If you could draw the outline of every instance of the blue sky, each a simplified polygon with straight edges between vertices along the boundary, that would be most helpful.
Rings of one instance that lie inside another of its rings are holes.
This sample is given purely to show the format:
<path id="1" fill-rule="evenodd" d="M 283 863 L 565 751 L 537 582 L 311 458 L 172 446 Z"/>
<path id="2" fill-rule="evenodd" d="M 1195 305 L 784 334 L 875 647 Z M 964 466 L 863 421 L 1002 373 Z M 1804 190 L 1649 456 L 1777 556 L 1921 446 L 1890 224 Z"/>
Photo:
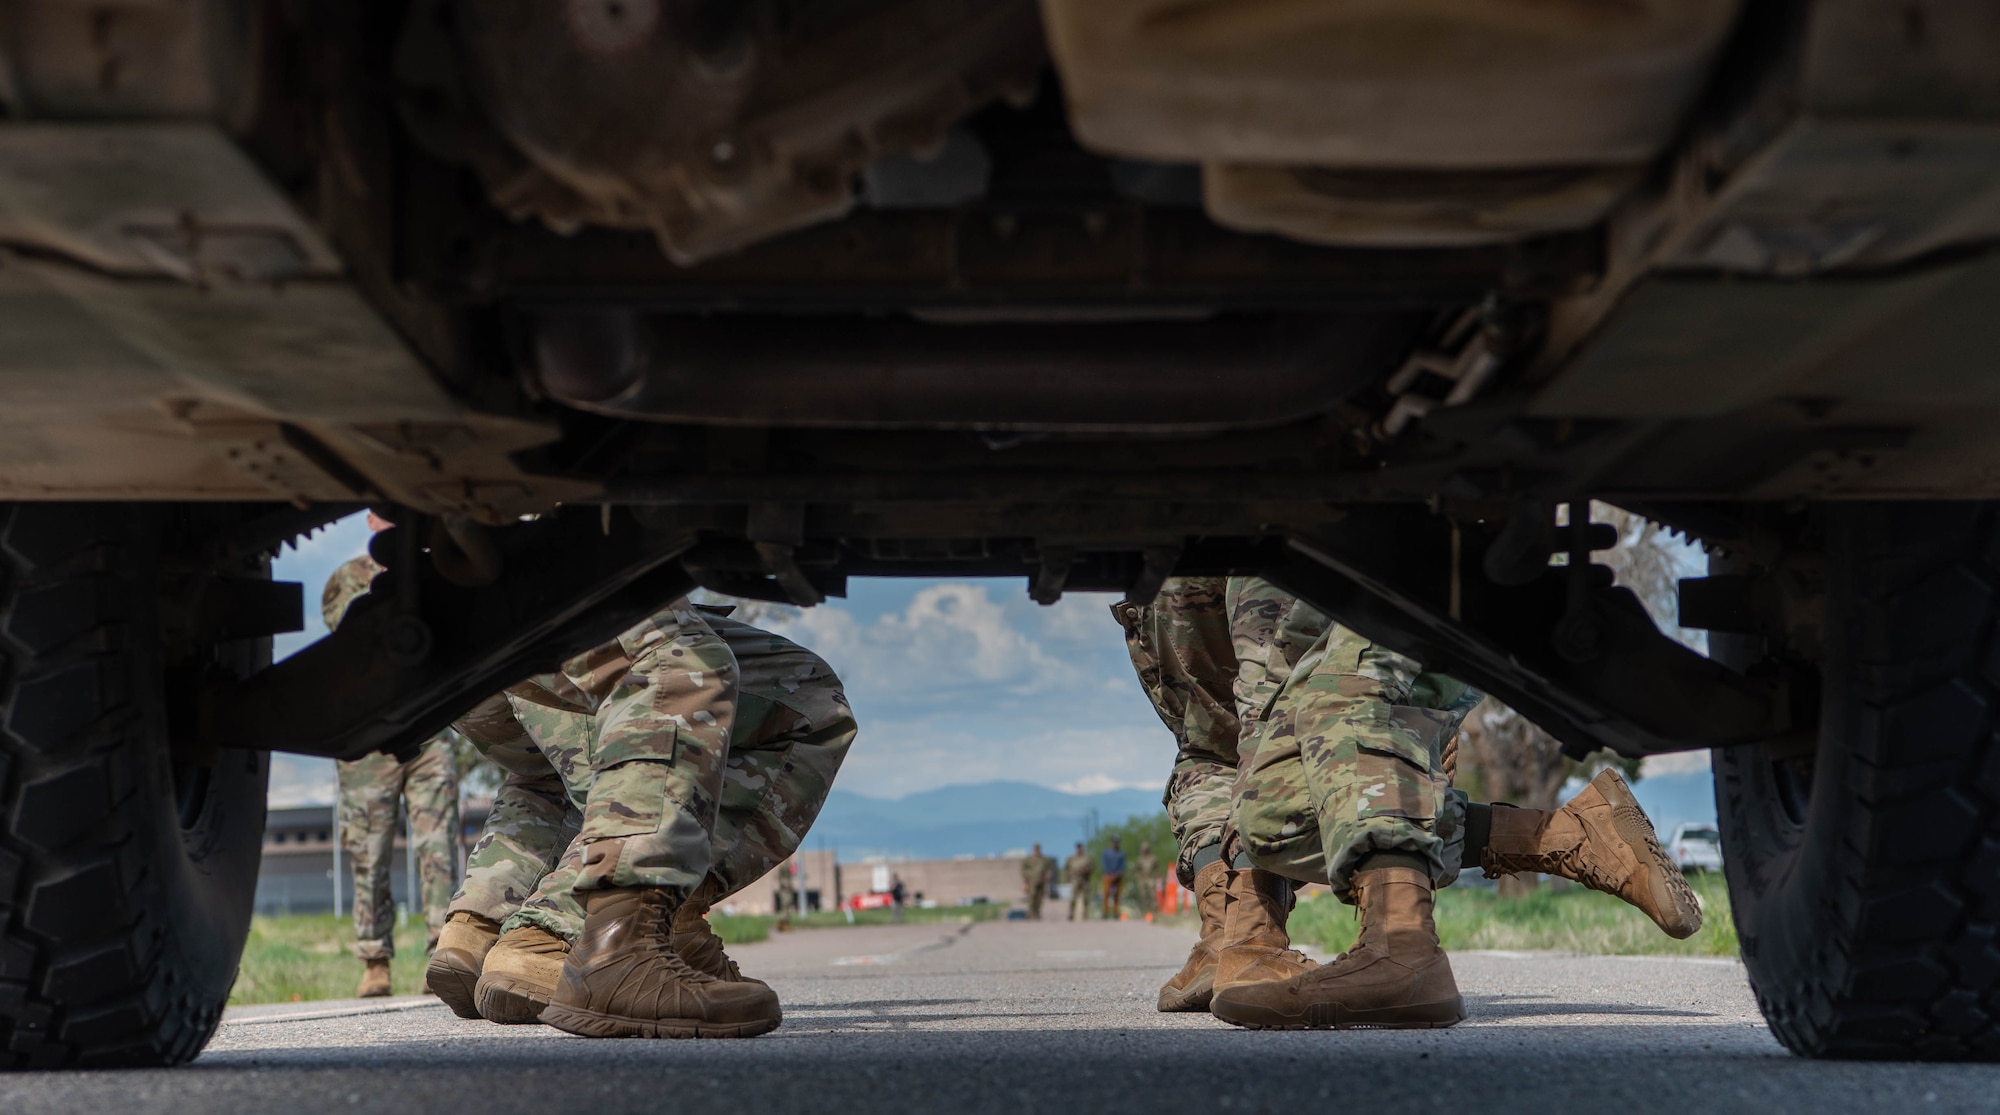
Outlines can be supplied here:
<path id="1" fill-rule="evenodd" d="M 841 775 L 841 788 L 878 797 L 895 797 L 939 785 L 1013 779 L 1080 792 L 1162 785 L 1171 762 L 1170 739 L 1135 682 L 1118 627 L 1108 612 L 1113 596 L 1074 594 L 1045 609 L 1026 597 L 1025 579 L 1001 581 L 863 580 L 850 581 L 851 597 L 787 616 L 771 625 L 823 655 L 841 675 L 864 730 Z M 280 557 L 273 572 L 278 578 L 307 584 L 309 630 L 278 640 L 281 655 L 325 635 L 316 604 L 320 587 L 338 564 L 362 552 L 368 532 L 358 518 L 337 524 Z M 274 769 L 273 801 L 323 800 L 332 793 L 331 766 L 324 762 L 281 755 Z"/>
<path id="2" fill-rule="evenodd" d="M 1160 788 L 1173 761 L 1172 739 L 1137 686 L 1118 626 L 1109 614 L 1110 594 L 1070 594 L 1053 607 L 1038 607 L 1026 597 L 1025 578 L 1002 580 L 852 580 L 848 598 L 790 614 L 768 624 L 823 655 L 841 676 L 863 729 L 839 779 L 842 790 L 889 798 L 946 785 L 1014 780 L 1075 792 Z M 278 640 L 281 655 L 324 635 L 317 608 L 318 592 L 336 565 L 362 552 L 368 533 L 359 516 L 335 525 L 280 557 L 274 575 L 307 585 L 309 631 Z M 1705 753 L 1653 762 L 1637 790 L 1663 830 L 1682 820 L 1713 820 Z M 277 804 L 330 801 L 334 784 L 330 762 L 280 755 L 274 761 L 272 799 Z"/>

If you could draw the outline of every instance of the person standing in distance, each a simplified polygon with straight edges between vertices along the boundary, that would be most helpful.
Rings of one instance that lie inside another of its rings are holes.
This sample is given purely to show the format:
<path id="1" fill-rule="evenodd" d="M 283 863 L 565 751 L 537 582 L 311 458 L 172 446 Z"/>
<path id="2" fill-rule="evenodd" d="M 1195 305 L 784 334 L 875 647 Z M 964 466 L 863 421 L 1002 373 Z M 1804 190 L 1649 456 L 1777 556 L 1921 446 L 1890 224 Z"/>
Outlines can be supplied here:
<path id="1" fill-rule="evenodd" d="M 1113 836 L 1101 857 L 1103 896 L 1102 917 L 1108 920 L 1117 919 L 1121 904 L 1122 887 L 1126 866 L 1126 857 L 1120 847 L 1119 837 Z"/>
<path id="2" fill-rule="evenodd" d="M 1044 854 L 1040 844 L 1036 842 L 1022 862 L 1022 876 L 1028 916 L 1031 920 L 1041 920 L 1044 900 L 1057 875 L 1057 867 L 1053 859 Z"/>
<path id="3" fill-rule="evenodd" d="M 1157 911 L 1159 903 L 1158 887 L 1161 875 L 1161 865 L 1149 842 L 1142 842 L 1139 850 L 1132 860 L 1133 893 L 1142 914 L 1151 914 Z"/>
<path id="4" fill-rule="evenodd" d="M 1089 894 L 1093 869 L 1090 858 L 1083 844 L 1078 842 L 1073 853 L 1063 864 L 1064 879 L 1072 886 L 1067 920 L 1076 921 L 1080 916 L 1088 918 Z"/>

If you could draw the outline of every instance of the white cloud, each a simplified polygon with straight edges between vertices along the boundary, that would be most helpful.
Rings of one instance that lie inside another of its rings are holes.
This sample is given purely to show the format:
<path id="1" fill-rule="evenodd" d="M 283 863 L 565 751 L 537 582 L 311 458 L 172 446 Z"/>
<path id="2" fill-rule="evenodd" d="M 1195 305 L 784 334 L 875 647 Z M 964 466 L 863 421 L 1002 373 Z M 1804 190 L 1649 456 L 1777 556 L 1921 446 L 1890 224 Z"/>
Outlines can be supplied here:
<path id="1" fill-rule="evenodd" d="M 1642 761 L 1641 778 L 1658 776 L 1706 772 L 1711 769 L 1710 752 L 1704 750 L 1649 756 Z"/>
<path id="2" fill-rule="evenodd" d="M 1105 594 L 1070 595 L 1047 609 L 1021 597 L 996 600 L 984 583 L 927 583 L 870 620 L 841 605 L 814 607 L 775 627 L 828 659 L 842 678 L 861 730 L 840 777 L 844 789 L 888 798 L 947 784 L 1007 779 L 1066 789 L 1081 784 L 1152 788 L 1164 785 L 1174 761 L 1174 743 L 1138 687 Z"/>
<path id="3" fill-rule="evenodd" d="M 273 754 L 267 803 L 272 808 L 288 808 L 312 805 L 329 805 L 337 798 L 337 781 L 333 761 L 326 759 L 284 754 Z"/>
<path id="4" fill-rule="evenodd" d="M 1071 794 L 1096 794 L 1125 789 L 1155 789 L 1155 783 L 1123 780 L 1102 772 L 1096 772 L 1068 782 L 1057 784 L 1054 788 Z"/>
<path id="5" fill-rule="evenodd" d="M 971 687 L 1020 695 L 1064 684 L 1063 666 L 1014 622 L 1006 607 L 990 598 L 985 586 L 947 582 L 918 589 L 906 607 L 863 625 L 849 611 L 831 607 L 812 608 L 784 626 L 787 633 L 829 660 L 851 691 L 892 690 L 909 697 L 961 691 Z"/>
<path id="6" fill-rule="evenodd" d="M 1108 609 L 1120 598 L 1115 594 L 1092 593 L 1084 594 L 1070 593 L 1046 608 L 1037 607 L 1034 614 L 1039 621 L 1040 633 L 1044 638 L 1076 643 L 1099 642 L 1109 637 L 1122 643 L 1122 636 Z"/>
<path id="7" fill-rule="evenodd" d="M 857 704 L 860 733 L 839 777 L 842 788 L 872 796 L 896 797 L 944 785 L 1014 779 L 1061 789 L 1095 775 L 1125 786 L 1164 787 L 1175 759 L 1173 739 L 1157 721 L 1134 716 L 1105 726 L 1070 726 L 1062 723 L 1072 709 L 1066 705 L 1050 708 L 1046 714 L 1016 718 L 977 713 L 961 717 L 874 717 Z"/>

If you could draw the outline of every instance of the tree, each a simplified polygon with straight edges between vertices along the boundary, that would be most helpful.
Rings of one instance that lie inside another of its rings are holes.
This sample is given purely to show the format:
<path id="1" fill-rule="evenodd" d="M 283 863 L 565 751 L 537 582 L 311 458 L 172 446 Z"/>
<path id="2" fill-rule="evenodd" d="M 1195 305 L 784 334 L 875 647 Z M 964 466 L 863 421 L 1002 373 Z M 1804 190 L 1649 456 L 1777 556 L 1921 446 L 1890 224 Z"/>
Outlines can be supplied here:
<path id="1" fill-rule="evenodd" d="M 1599 502 L 1592 502 L 1592 521 L 1611 525 L 1618 530 L 1619 542 L 1614 548 L 1594 554 L 1594 560 L 1613 569 L 1616 584 L 1629 588 L 1639 599 L 1662 632 L 1699 652 L 1706 653 L 1706 632 L 1678 626 L 1678 583 L 1682 578 L 1706 575 L 1701 548 L 1678 539 L 1673 533 L 1636 514 Z"/>
<path id="2" fill-rule="evenodd" d="M 1617 766 L 1630 781 L 1640 778 L 1640 761 L 1621 758 L 1606 750 L 1593 753 L 1580 762 L 1567 757 L 1555 737 L 1505 704 L 1489 696 L 1469 714 L 1460 734 L 1460 754 L 1455 782 L 1477 800 L 1498 801 L 1546 811 L 1558 807 L 1562 787 L 1574 777 L 1593 777 L 1607 766 Z M 1616 527 L 1619 543 L 1596 559 L 1613 570 L 1616 582 L 1635 593 L 1664 633 L 1704 650 L 1703 634 L 1677 627 L 1677 582 L 1693 572 L 1694 551 L 1646 519 L 1607 504 L 1592 503 L 1592 520 Z M 1536 888 L 1535 876 L 1503 877 L 1499 889 L 1503 897 L 1523 896 Z"/>
<path id="3" fill-rule="evenodd" d="M 1131 865 L 1142 845 L 1149 844 L 1160 863 L 1163 877 L 1173 874 L 1178 847 L 1174 839 L 1170 817 L 1163 811 L 1155 813 L 1130 816 L 1119 822 L 1099 826 L 1086 842 L 1086 850 L 1094 866 L 1101 862 L 1101 854 L 1107 848 L 1112 837 L 1116 836 L 1128 858 L 1128 871 L 1122 904 L 1131 905 L 1143 913 L 1149 908 L 1135 892 L 1136 878 L 1132 873 Z M 1093 870 L 1093 886 L 1101 888 L 1099 873 Z"/>

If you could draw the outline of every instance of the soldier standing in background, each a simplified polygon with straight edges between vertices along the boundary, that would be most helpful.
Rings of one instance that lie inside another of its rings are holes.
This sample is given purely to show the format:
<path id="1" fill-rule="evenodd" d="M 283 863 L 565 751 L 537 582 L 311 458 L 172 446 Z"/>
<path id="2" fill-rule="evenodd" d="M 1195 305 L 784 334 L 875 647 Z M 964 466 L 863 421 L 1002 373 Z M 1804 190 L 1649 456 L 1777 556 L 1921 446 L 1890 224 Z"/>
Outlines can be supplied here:
<path id="1" fill-rule="evenodd" d="M 798 896 L 791 866 L 788 862 L 779 870 L 775 901 L 779 930 L 789 929 L 792 916 L 798 907 Z"/>
<path id="2" fill-rule="evenodd" d="M 439 734 L 407 763 L 381 752 L 337 765 L 342 847 L 353 863 L 353 916 L 357 955 L 365 965 L 356 995 L 367 998 L 391 995 L 390 964 L 394 954 L 395 911 L 390 882 L 400 802 L 407 808 L 419 877 L 410 881 L 413 893 L 420 894 L 428 929 L 428 948 L 435 949 L 457 881 L 459 814 L 457 774 L 449 734 Z M 366 553 L 340 566 L 329 579 L 322 593 L 322 615 L 329 630 L 336 628 L 354 601 L 365 593 L 383 567 Z M 393 525 L 370 511 L 368 527 L 377 533 Z"/>
<path id="3" fill-rule="evenodd" d="M 1122 894 L 1122 888 L 1126 867 L 1126 857 L 1120 847 L 1119 837 L 1110 837 L 1109 845 L 1101 855 L 1103 897 L 1101 910 L 1103 919 L 1114 919 L 1118 917 Z"/>
<path id="4" fill-rule="evenodd" d="M 1022 863 L 1022 874 L 1028 917 L 1033 920 L 1041 920 L 1044 901 L 1057 873 L 1057 867 L 1053 859 L 1044 854 L 1040 844 L 1036 843 Z"/>
<path id="5" fill-rule="evenodd" d="M 1132 880 L 1132 891 L 1138 903 L 1142 913 L 1154 913 L 1158 906 L 1158 887 L 1161 874 L 1160 863 L 1149 842 L 1142 842 L 1139 851 L 1133 858 L 1131 870 Z"/>
<path id="6" fill-rule="evenodd" d="M 1087 918 L 1089 909 L 1089 892 L 1094 868 L 1084 845 L 1080 842 L 1075 845 L 1075 851 L 1063 864 L 1064 879 L 1072 887 L 1067 920 L 1078 921 L 1080 916 Z"/>

